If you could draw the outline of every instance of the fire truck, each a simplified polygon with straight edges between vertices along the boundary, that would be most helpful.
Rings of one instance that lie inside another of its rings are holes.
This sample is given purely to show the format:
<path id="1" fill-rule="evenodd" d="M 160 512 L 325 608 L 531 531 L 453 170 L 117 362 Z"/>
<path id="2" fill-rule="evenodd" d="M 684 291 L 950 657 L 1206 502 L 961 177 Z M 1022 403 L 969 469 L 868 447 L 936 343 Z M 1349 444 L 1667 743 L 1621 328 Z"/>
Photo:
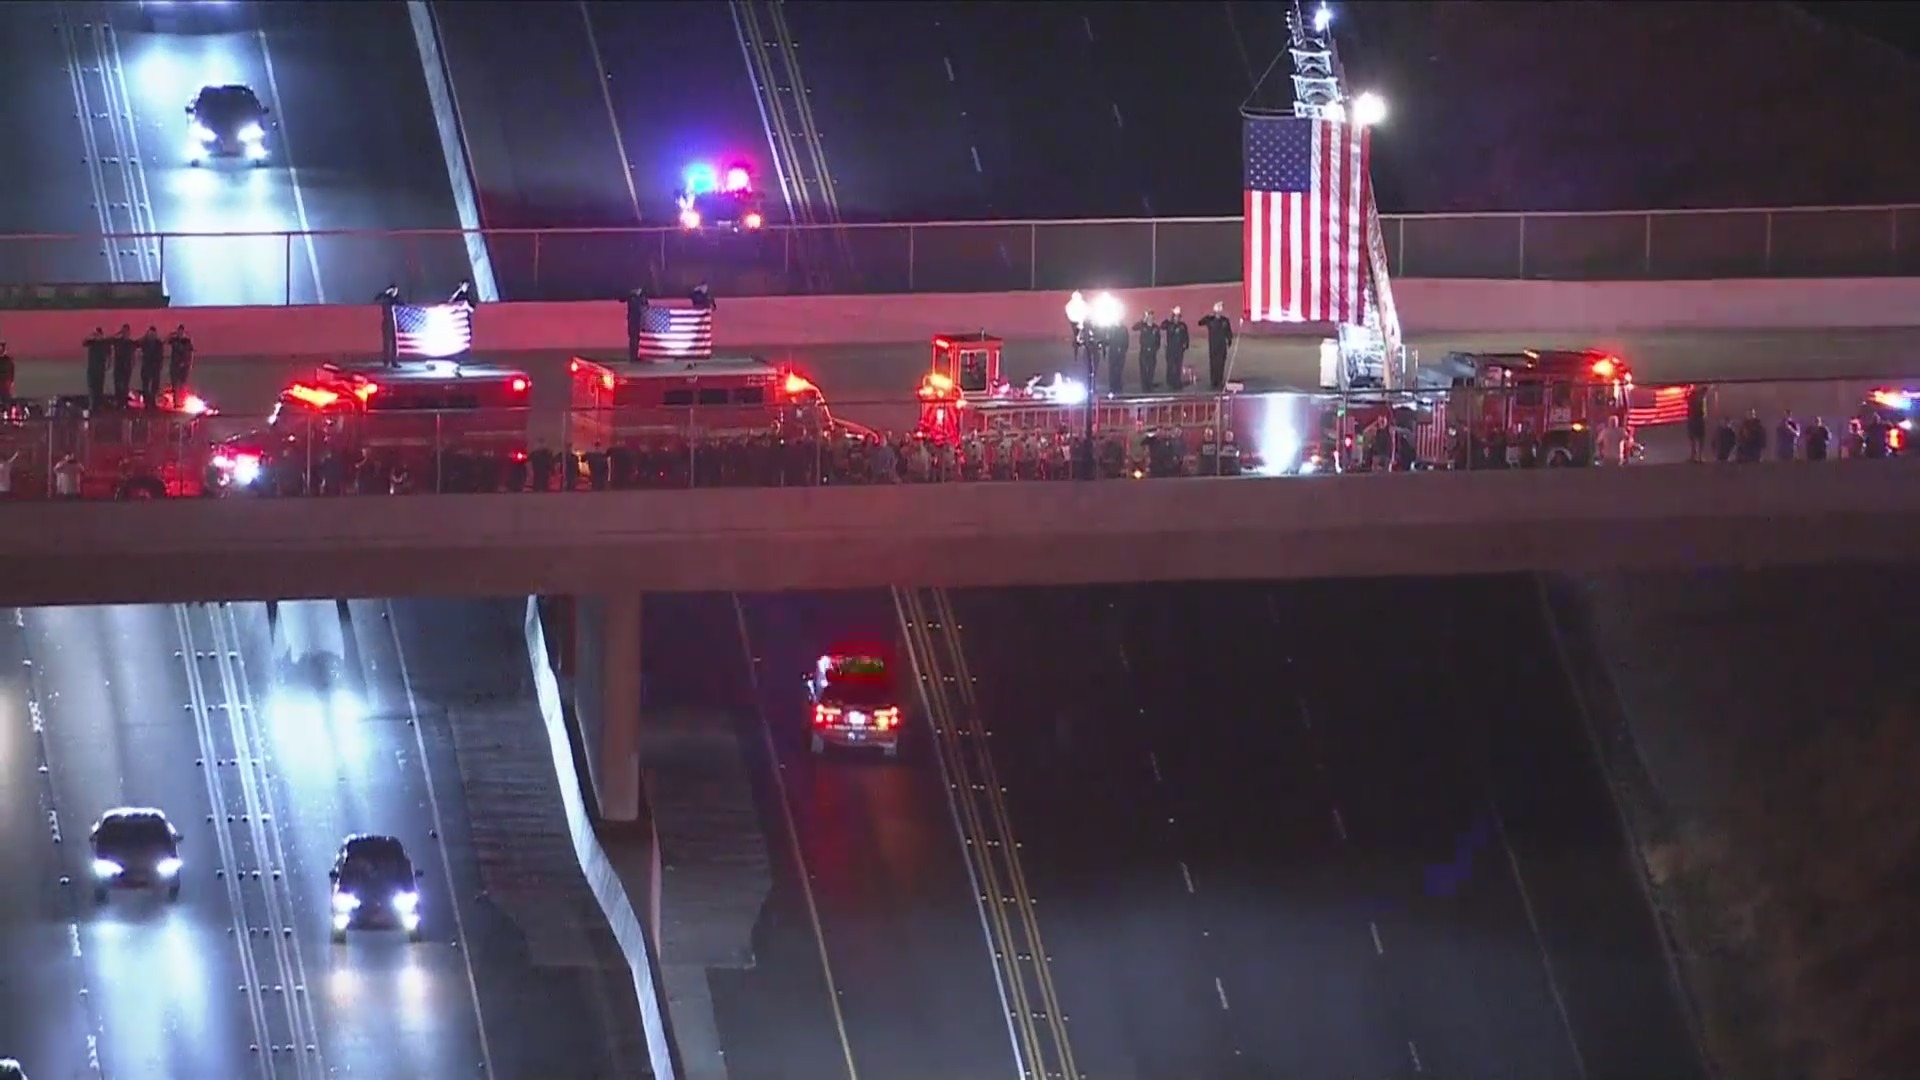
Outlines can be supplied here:
<path id="1" fill-rule="evenodd" d="M 396 472 L 437 479 L 448 455 L 524 461 L 529 446 L 531 379 L 526 372 L 511 367 L 426 360 L 392 367 L 324 365 L 283 388 L 264 428 L 226 441 L 216 462 L 217 484 L 228 492 L 268 489 L 283 492 L 301 491 L 327 463 L 391 475 Z"/>
<path id="2" fill-rule="evenodd" d="M 83 394 L 16 402 L 0 411 L 0 457 L 11 461 L 12 492 L 17 496 L 43 497 L 56 492 L 55 473 L 70 458 L 80 477 L 80 495 L 89 498 L 140 499 L 192 496 L 203 493 L 209 460 L 216 455 L 207 426 L 217 412 L 199 396 L 185 393 L 178 400 L 165 391 L 151 409 L 138 392 L 96 404 Z"/>
<path id="3" fill-rule="evenodd" d="M 1537 445 L 1540 462 L 1550 467 L 1582 466 L 1594 463 L 1597 431 L 1616 418 L 1625 427 L 1633 422 L 1633 378 L 1629 365 L 1622 358 L 1597 350 L 1525 350 L 1511 353 L 1449 353 L 1444 366 L 1453 379 L 1446 406 L 1455 433 L 1466 441 L 1453 444 L 1456 460 L 1472 447 L 1512 457 L 1528 444 Z"/>
<path id="4" fill-rule="evenodd" d="M 743 436 L 816 437 L 839 431 L 864 433 L 865 429 L 834 418 L 820 389 L 803 374 L 754 357 L 717 357 L 665 363 L 636 363 L 575 357 L 570 361 L 571 397 L 570 442 L 577 450 L 635 444 L 661 438 L 718 438 Z"/>
<path id="5" fill-rule="evenodd" d="M 1057 373 L 1015 385 L 1000 375 L 1003 340 L 985 332 L 936 335 L 932 340 L 932 363 L 919 386 L 919 437 L 949 443 L 1000 433 L 1054 440 L 1081 437 L 1091 408 L 1095 438 L 1152 435 L 1158 445 L 1177 449 L 1175 457 L 1193 460 L 1195 471 L 1229 473 L 1288 470 L 1299 451 L 1295 414 L 1305 395 L 1179 394 L 1092 396 L 1081 382 Z M 1161 471 L 1142 462 L 1127 463 L 1139 475 Z M 1160 469 L 1179 464 L 1163 456 Z"/>

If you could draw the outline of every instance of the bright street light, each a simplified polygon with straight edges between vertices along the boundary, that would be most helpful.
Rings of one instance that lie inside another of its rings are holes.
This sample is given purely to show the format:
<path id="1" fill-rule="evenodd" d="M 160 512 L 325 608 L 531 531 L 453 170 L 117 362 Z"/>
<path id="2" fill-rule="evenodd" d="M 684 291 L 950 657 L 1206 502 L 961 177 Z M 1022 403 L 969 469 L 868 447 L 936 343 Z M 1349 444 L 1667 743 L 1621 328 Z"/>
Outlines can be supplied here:
<path id="1" fill-rule="evenodd" d="M 1094 298 L 1091 305 L 1091 318 L 1094 325 L 1099 327 L 1108 328 L 1119 326 L 1124 322 L 1126 313 L 1123 304 L 1113 294 L 1102 292 Z"/>
<path id="2" fill-rule="evenodd" d="M 1077 326 L 1085 324 L 1089 313 L 1089 306 L 1082 293 L 1076 290 L 1071 295 L 1065 306 L 1065 312 L 1070 322 Z"/>
<path id="3" fill-rule="evenodd" d="M 1353 122 L 1359 126 L 1372 126 L 1382 123 L 1387 115 L 1387 105 L 1383 98 L 1372 92 L 1363 92 L 1352 101 L 1351 112 Z"/>
<path id="4" fill-rule="evenodd" d="M 1323 3 L 1315 10 L 1313 26 L 1316 33 L 1324 33 L 1328 28 L 1332 20 L 1332 14 L 1329 8 Z"/>

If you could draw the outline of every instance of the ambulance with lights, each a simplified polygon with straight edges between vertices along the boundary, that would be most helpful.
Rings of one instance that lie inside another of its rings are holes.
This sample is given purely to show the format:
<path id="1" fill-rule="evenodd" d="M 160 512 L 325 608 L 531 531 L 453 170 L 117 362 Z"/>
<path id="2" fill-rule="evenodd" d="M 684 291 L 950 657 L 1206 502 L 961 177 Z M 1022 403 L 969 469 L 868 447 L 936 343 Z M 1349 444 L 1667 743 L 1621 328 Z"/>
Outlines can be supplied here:
<path id="1" fill-rule="evenodd" d="M 918 390 L 920 437 L 948 443 L 998 433 L 1078 438 L 1084 434 L 1087 409 L 1092 408 L 1095 436 L 1179 433 L 1190 453 L 1209 441 L 1232 446 L 1238 472 L 1289 471 L 1299 454 L 1294 415 L 1302 395 L 1175 394 L 1091 397 L 1084 383 L 1059 373 L 1015 385 L 1001 375 L 1002 339 L 983 332 L 938 335 L 932 339 L 932 363 Z"/>
<path id="2" fill-rule="evenodd" d="M 723 357 L 659 363 L 635 363 L 574 357 L 568 366 L 571 383 L 571 443 L 575 448 L 630 446 L 659 437 L 714 438 L 770 435 L 786 438 L 819 437 L 839 431 L 865 433 L 865 429 L 834 419 L 819 388 L 802 374 L 755 357 Z"/>
<path id="3" fill-rule="evenodd" d="M 810 750 L 817 756 L 834 747 L 876 749 L 889 758 L 898 757 L 903 726 L 902 691 L 894 677 L 893 669 L 881 649 L 839 649 L 819 657 L 813 668 L 804 677 L 810 721 Z"/>
<path id="4" fill-rule="evenodd" d="M 221 488 L 245 492 L 277 469 L 291 469 L 299 476 L 328 455 L 339 455 L 433 476 L 438 452 L 493 454 L 524 461 L 529 443 L 531 378 L 525 371 L 497 365 L 428 361 L 392 366 L 346 366 L 327 364 L 284 388 L 270 414 L 267 428 L 227 441 L 214 461 Z"/>
<path id="5" fill-rule="evenodd" d="M 763 197 L 754 184 L 751 169 L 744 164 L 737 163 L 720 170 L 709 164 L 700 163 L 690 167 L 685 174 L 684 185 L 675 197 L 679 226 L 688 232 L 707 231 L 751 232 L 760 230 L 765 224 Z"/>
<path id="6" fill-rule="evenodd" d="M 11 459 L 11 489 L 14 494 L 39 497 L 54 494 L 54 468 L 69 456 L 81 468 L 81 497 L 137 500 L 195 496 L 205 492 L 210 460 L 218 456 L 207 428 L 218 412 L 198 395 L 164 393 L 152 409 L 137 393 L 104 402 L 97 409 L 84 394 L 37 400 L 18 400 L 0 411 L 0 458 Z"/>

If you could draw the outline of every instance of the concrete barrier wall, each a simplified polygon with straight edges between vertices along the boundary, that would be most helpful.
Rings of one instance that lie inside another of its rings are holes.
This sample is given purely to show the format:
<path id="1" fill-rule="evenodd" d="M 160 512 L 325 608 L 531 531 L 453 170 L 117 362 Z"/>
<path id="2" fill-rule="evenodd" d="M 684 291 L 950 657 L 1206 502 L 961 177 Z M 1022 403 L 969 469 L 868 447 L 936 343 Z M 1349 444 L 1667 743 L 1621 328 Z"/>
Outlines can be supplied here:
<path id="1" fill-rule="evenodd" d="M 29 604 L 358 596 L 576 594 L 620 589 L 725 591 L 1447 574 L 1908 559 L 1920 524 L 1920 459 L 1885 462 L 1379 475 L 1351 477 L 977 484 L 603 493 L 11 504 L 0 507 L 0 603 Z"/>
<path id="2" fill-rule="evenodd" d="M 558 684 L 552 670 L 537 599 L 529 597 L 525 622 L 525 634 L 538 702 L 546 727 L 570 833 L 580 866 L 621 947 L 631 971 L 646 1038 L 651 1073 L 660 1080 L 674 1080 L 678 1073 L 650 940 L 617 873 L 594 832 L 594 823 L 587 809 L 566 726 Z"/>
<path id="3" fill-rule="evenodd" d="M 1920 326 L 1920 279 L 1894 279 L 1593 282 L 1410 280 L 1396 282 L 1396 296 L 1408 334 L 1533 332 L 1609 334 L 1676 330 L 1874 328 Z M 923 342 L 933 333 L 985 329 L 1010 339 L 1065 337 L 1064 293 L 924 294 L 883 297 L 722 298 L 716 331 L 722 351 Z M 333 357 L 374 356 L 380 349 L 380 311 L 372 305 L 253 308 L 191 308 L 152 312 L 0 312 L 0 335 L 18 358 L 81 358 L 80 341 L 96 327 L 188 324 L 202 356 Z M 624 306 L 617 301 L 563 303 L 525 302 L 483 305 L 475 316 L 476 348 L 482 352 L 573 350 L 617 353 L 625 347 Z M 1180 305 L 1192 319 L 1220 301 L 1237 311 L 1239 284 L 1123 291 L 1129 311 Z M 1263 327 L 1260 332 L 1311 333 L 1326 329 Z"/>

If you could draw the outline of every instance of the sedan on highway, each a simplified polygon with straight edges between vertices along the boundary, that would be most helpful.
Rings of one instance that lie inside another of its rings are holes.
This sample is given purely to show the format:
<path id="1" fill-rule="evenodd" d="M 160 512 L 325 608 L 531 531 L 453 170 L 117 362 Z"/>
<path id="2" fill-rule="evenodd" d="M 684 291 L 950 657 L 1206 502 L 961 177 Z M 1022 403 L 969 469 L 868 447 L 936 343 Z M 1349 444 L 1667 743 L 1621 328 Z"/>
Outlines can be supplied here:
<path id="1" fill-rule="evenodd" d="M 410 941 L 418 941 L 420 921 L 417 883 L 421 875 L 414 867 L 401 841 L 391 836 L 356 834 L 344 839 L 329 876 L 332 882 L 332 940 L 344 943 L 350 929 L 396 928 L 405 932 Z"/>
<path id="2" fill-rule="evenodd" d="M 180 835 L 161 810 L 141 807 L 122 807 L 109 810 L 93 825 L 90 834 L 95 903 L 105 903 L 113 889 L 165 889 L 168 900 L 177 900 L 180 892 L 179 874 L 183 864 L 179 854 Z"/>
<path id="3" fill-rule="evenodd" d="M 241 159 L 254 166 L 264 166 L 270 155 L 266 143 L 269 110 L 250 87 L 242 85 L 205 86 L 185 110 L 191 119 L 188 155 L 190 163 L 197 167 L 215 159 Z"/>

